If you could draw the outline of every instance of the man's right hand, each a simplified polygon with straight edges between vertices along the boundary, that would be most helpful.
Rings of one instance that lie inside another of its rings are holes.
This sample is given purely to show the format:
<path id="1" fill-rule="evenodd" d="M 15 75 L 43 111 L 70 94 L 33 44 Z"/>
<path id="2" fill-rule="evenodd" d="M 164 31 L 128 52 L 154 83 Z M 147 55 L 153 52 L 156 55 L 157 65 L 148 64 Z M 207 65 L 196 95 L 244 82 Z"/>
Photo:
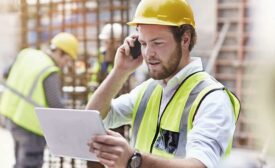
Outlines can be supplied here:
<path id="1" fill-rule="evenodd" d="M 126 37 L 123 44 L 118 48 L 116 53 L 114 67 L 114 71 L 117 73 L 129 75 L 132 73 L 142 64 L 143 58 L 144 57 L 140 56 L 136 59 L 133 59 L 131 55 L 130 54 L 130 47 L 134 47 L 134 43 L 136 38 L 138 38 L 138 36 L 136 35 L 131 35 L 127 37 Z"/>
<path id="2" fill-rule="evenodd" d="M 86 109 L 91 109 L 100 111 L 102 118 L 106 117 L 111 107 L 111 101 L 117 94 L 122 87 L 125 82 L 131 74 L 135 71 L 138 66 L 142 64 L 143 59 L 141 55 L 137 59 L 133 59 L 131 55 L 130 54 L 130 46 L 132 47 L 134 46 L 134 42 L 137 37 L 137 35 L 133 35 L 128 37 L 127 37 L 122 45 L 118 48 L 116 53 L 114 67 L 107 77 L 100 85 L 96 90 L 89 101 L 86 107 Z"/>

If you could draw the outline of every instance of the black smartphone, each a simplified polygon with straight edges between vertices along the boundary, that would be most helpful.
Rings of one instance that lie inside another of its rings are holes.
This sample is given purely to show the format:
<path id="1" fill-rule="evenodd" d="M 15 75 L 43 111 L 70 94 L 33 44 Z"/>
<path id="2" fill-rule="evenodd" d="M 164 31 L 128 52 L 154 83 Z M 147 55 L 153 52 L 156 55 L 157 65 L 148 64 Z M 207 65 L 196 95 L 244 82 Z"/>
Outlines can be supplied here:
<path id="1" fill-rule="evenodd" d="M 134 47 L 130 47 L 130 53 L 133 58 L 134 59 L 138 58 L 139 55 L 141 55 L 141 45 L 139 41 L 138 42 L 138 38 L 137 37 L 134 43 Z"/>

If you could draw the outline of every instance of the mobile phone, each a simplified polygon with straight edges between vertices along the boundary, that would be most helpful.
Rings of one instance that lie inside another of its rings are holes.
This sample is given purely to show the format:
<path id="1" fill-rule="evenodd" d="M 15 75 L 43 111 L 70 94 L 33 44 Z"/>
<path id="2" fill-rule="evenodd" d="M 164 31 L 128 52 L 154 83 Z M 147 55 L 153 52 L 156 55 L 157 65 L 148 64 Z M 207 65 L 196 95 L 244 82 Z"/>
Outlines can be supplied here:
<path id="1" fill-rule="evenodd" d="M 134 43 L 134 47 L 130 47 L 130 53 L 133 58 L 134 59 L 138 58 L 139 55 L 141 55 L 141 45 L 139 41 L 138 42 L 138 38 L 137 37 Z"/>

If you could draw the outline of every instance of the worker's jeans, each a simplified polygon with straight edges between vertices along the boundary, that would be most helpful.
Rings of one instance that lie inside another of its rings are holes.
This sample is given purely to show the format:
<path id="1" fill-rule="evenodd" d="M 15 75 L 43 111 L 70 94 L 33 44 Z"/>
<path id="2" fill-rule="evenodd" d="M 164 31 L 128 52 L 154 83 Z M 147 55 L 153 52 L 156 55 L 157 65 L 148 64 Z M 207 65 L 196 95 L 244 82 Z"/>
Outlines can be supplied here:
<path id="1" fill-rule="evenodd" d="M 11 132 L 15 142 L 15 151 L 16 163 L 14 167 L 15 168 L 41 168 L 43 164 L 43 158 L 44 150 L 46 143 L 44 138 L 28 131 L 19 126 L 12 122 L 12 121 L 8 120 L 6 124 L 7 127 Z"/>

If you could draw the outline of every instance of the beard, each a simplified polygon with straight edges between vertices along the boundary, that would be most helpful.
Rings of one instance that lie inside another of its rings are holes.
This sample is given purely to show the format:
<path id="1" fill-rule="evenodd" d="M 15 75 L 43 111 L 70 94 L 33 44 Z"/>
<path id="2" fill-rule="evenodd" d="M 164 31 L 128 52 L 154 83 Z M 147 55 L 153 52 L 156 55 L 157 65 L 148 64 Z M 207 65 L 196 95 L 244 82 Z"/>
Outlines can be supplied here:
<path id="1" fill-rule="evenodd" d="M 149 68 L 148 63 L 147 64 L 150 77 L 156 80 L 161 80 L 166 79 L 170 77 L 171 77 L 177 73 L 178 67 L 180 63 L 182 56 L 182 49 L 180 45 L 178 43 L 176 48 L 170 56 L 170 60 L 164 64 L 162 62 L 160 63 L 161 67 L 161 70 L 154 70 Z"/>

